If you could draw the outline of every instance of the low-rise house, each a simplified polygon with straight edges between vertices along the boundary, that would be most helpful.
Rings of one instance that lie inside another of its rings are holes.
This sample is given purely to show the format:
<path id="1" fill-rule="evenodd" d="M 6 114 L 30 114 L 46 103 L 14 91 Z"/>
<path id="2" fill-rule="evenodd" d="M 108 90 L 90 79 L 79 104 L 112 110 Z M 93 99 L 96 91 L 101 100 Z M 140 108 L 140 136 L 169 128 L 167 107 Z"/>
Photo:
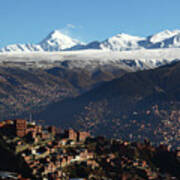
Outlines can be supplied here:
<path id="1" fill-rule="evenodd" d="M 88 132 L 84 132 L 86 131 L 82 132 L 78 132 L 78 141 L 85 141 L 87 137 L 90 137 L 90 133 Z"/>
<path id="2" fill-rule="evenodd" d="M 77 132 L 72 129 L 68 129 L 67 131 L 66 129 L 64 133 L 65 137 L 66 138 L 68 138 L 66 139 L 77 141 L 78 136 Z"/>
<path id="3" fill-rule="evenodd" d="M 80 160 L 86 160 L 87 158 L 87 153 L 86 152 L 82 152 L 78 155 L 80 155 Z"/>
<path id="4" fill-rule="evenodd" d="M 88 152 L 87 155 L 87 159 L 93 159 L 94 157 L 94 153 L 92 152 Z"/>
<path id="5" fill-rule="evenodd" d="M 49 133 L 54 134 L 52 135 L 56 135 L 56 127 L 54 126 L 50 126 L 48 129 Z"/>
<path id="6" fill-rule="evenodd" d="M 47 139 L 50 138 L 50 135 L 48 131 L 44 130 L 43 130 L 40 135 L 41 135 L 42 140 L 43 139 Z"/>
<path id="7" fill-rule="evenodd" d="M 35 129 L 36 133 L 42 133 L 42 126 L 38 125 L 39 126 L 35 126 Z"/>

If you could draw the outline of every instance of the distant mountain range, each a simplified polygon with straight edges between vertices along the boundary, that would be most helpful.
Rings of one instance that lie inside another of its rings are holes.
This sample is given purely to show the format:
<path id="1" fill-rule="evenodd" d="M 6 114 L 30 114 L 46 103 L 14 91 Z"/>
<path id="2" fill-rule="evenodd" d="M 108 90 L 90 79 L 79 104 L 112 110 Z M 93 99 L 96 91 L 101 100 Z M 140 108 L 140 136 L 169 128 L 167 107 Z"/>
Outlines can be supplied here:
<path id="1" fill-rule="evenodd" d="M 121 33 L 107 39 L 101 42 L 95 41 L 86 44 L 77 40 L 73 39 L 57 30 L 55 30 L 49 34 L 46 38 L 39 43 L 35 44 L 17 44 L 9 45 L 0 49 L 0 52 L 45 52 L 64 51 L 90 49 L 100 49 L 104 50 L 123 51 L 130 50 L 147 49 L 168 48 L 179 48 L 180 46 L 180 30 L 176 30 L 172 31 L 166 30 L 162 32 L 146 37 L 142 37 L 132 36 L 127 34 Z"/>
<path id="2" fill-rule="evenodd" d="M 44 40 L 37 44 L 18 44 L 10 45 L 5 47 L 0 50 L 0 66 L 5 66 L 25 68 L 42 68 L 46 69 L 56 67 L 64 68 L 69 69 L 81 69 L 92 72 L 98 71 L 99 69 L 103 70 L 107 72 L 113 72 L 120 69 L 124 71 L 129 72 L 155 68 L 164 65 L 180 60 L 180 30 L 176 30 L 172 31 L 167 30 L 144 38 L 121 33 L 116 35 L 101 42 L 96 41 L 86 44 L 77 40 L 73 39 L 57 30 L 55 30 L 48 35 Z"/>

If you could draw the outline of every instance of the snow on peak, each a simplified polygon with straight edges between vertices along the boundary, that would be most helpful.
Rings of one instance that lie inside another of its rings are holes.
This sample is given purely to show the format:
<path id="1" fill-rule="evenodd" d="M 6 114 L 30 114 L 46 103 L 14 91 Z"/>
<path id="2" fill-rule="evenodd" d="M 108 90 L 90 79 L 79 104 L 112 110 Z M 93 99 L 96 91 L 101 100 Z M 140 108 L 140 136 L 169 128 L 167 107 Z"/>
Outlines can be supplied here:
<path id="1" fill-rule="evenodd" d="M 60 51 L 65 49 L 70 48 L 79 44 L 83 44 L 81 42 L 66 35 L 57 30 L 55 30 L 51 32 L 43 41 L 39 43 L 42 48 L 46 51 Z"/>
<path id="2" fill-rule="evenodd" d="M 59 40 L 66 40 L 69 39 L 67 40 L 71 39 L 72 41 L 72 38 L 71 38 L 67 35 L 64 34 L 58 30 L 55 30 L 51 32 L 44 40 L 50 40 L 48 39 Z M 75 41 L 77 41 L 76 39 Z"/>
<path id="3" fill-rule="evenodd" d="M 134 36 L 124 33 L 120 33 L 112 37 L 113 39 L 115 37 L 128 40 L 134 40 L 132 39 L 137 40 L 141 40 L 142 38 L 143 37 Z"/>
<path id="4" fill-rule="evenodd" d="M 32 52 L 32 51 L 34 52 L 39 51 L 43 51 L 43 50 L 40 45 L 26 44 L 13 44 L 11 45 L 5 46 L 4 48 L 0 49 L 0 52 Z"/>
<path id="5" fill-rule="evenodd" d="M 108 49 L 116 51 L 116 50 L 120 50 L 120 51 L 124 50 L 128 50 L 139 49 L 138 41 L 143 40 L 145 39 L 140 37 L 128 35 L 128 34 L 121 33 L 119 34 L 118 34 L 108 39 L 101 43 L 100 47 L 103 49 Z"/>
<path id="6" fill-rule="evenodd" d="M 180 46 L 180 33 L 178 34 L 177 34 L 174 36 L 168 39 L 165 39 L 165 40 L 161 42 L 161 47 L 170 48 L 179 48 Z"/>
<path id="7" fill-rule="evenodd" d="M 118 51 L 122 51 L 144 49 L 149 49 L 170 48 L 175 48 L 180 47 L 180 30 L 173 30 L 175 31 L 166 30 L 153 35 L 147 37 L 143 37 L 133 36 L 128 34 L 122 33 L 120 33 L 105 40 L 101 42 L 95 41 L 88 44 L 83 43 L 77 40 L 72 38 L 58 30 L 54 30 L 43 40 L 40 43 L 36 44 L 16 44 L 7 46 L 1 49 L 0 48 L 0 52 L 21 52 L 50 51 L 50 52 L 57 51 L 67 51 L 76 50 L 97 49 L 107 50 Z"/>
<path id="8" fill-rule="evenodd" d="M 56 37 L 57 39 L 60 38 L 58 39 L 65 37 L 66 36 L 68 36 L 62 33 L 58 30 L 55 30 L 53 31 L 49 34 L 50 37 L 55 39 Z"/>
<path id="9" fill-rule="evenodd" d="M 176 30 L 172 31 L 168 30 L 164 30 L 166 31 L 163 31 L 149 37 L 151 43 L 156 43 L 166 40 L 164 39 L 168 39 L 180 33 L 180 30 Z"/>

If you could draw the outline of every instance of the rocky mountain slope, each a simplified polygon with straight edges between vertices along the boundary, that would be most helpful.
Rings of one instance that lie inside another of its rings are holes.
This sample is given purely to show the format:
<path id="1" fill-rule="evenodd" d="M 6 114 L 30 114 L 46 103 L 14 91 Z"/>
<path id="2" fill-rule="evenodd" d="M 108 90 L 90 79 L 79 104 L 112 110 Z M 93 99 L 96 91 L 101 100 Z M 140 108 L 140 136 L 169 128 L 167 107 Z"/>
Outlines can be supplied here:
<path id="1" fill-rule="evenodd" d="M 180 110 L 179 112 L 180 104 L 180 84 L 179 86 L 180 78 L 180 63 L 175 63 L 175 64 L 158 68 L 158 69 L 144 71 L 126 74 L 120 78 L 104 84 L 88 92 L 81 96 L 52 104 L 47 107 L 43 112 L 37 115 L 38 118 L 44 119 L 49 123 L 50 123 L 65 127 L 70 126 L 80 129 L 84 129 L 96 135 L 105 135 L 109 137 L 120 137 L 126 139 L 134 140 L 148 138 L 157 143 L 168 143 L 174 146 L 178 146 L 180 141 L 179 126 L 180 128 Z"/>
<path id="2" fill-rule="evenodd" d="M 14 67 L 0 67 L 0 114 L 1 120 L 16 117 L 20 114 L 25 113 L 24 118 L 28 118 L 30 112 L 32 113 L 40 111 L 50 103 L 62 100 L 68 97 L 74 97 L 82 93 L 99 85 L 104 81 L 109 81 L 122 75 L 126 72 L 122 70 L 112 73 L 99 69 L 98 71 L 91 73 L 85 70 L 79 69 L 70 70 L 66 68 L 54 67 L 56 68 L 42 69 L 41 68 L 35 69 L 26 69 Z"/>

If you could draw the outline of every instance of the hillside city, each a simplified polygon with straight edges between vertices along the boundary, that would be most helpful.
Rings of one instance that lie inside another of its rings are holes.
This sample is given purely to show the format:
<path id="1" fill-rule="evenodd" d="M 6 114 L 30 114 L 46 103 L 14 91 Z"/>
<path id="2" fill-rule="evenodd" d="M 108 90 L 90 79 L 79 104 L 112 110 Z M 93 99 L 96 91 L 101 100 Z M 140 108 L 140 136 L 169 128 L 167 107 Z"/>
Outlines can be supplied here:
<path id="1" fill-rule="evenodd" d="M 126 34 L 119 34 L 102 42 L 95 42 L 85 45 L 73 40 L 57 31 L 53 31 L 41 44 L 44 50 L 38 51 L 39 44 L 33 45 L 15 45 L 5 48 L 0 54 L 0 173 L 0 179 L 39 180 L 71 180 L 75 179 L 98 180 L 145 180 L 149 179 L 160 180 L 180 180 L 180 133 L 179 129 L 180 121 L 180 88 L 179 84 L 180 78 L 180 58 L 179 43 L 180 31 L 166 31 L 144 38 L 133 37 Z M 32 122 L 32 117 L 26 120 L 28 113 L 32 113 L 36 120 Z M 73 47 L 67 47 L 70 40 Z"/>
<path id="2" fill-rule="evenodd" d="M 0 180 L 180 180 L 180 26 L 179 22 L 180 12 L 180 0 L 169 1 L 165 0 L 138 1 L 128 0 L 124 1 L 110 0 L 79 1 L 69 0 L 31 0 L 27 1 L 13 0 L 0 1 L 0 108 Z"/>
<path id="3" fill-rule="evenodd" d="M 17 179 L 21 180 L 38 179 L 48 180 L 49 179 L 56 180 L 77 179 L 75 178 L 97 180 L 101 179 L 106 180 L 113 179 L 121 179 L 125 180 L 132 179 L 153 179 L 157 180 L 172 179 L 178 180 L 180 176 L 179 167 L 180 169 L 180 149 L 172 150 L 167 146 L 162 144 L 158 146 L 153 146 L 147 138 L 142 142 L 130 142 L 119 139 L 108 139 L 102 136 L 94 137 L 87 132 L 81 131 L 76 131 L 72 128 L 63 130 L 54 126 L 44 126 L 32 120 L 18 119 L 14 120 L 7 120 L 0 122 L 0 136 L 1 134 L 0 144 L 1 148 L 6 148 L 4 153 L 0 153 L 1 159 L 7 158 L 9 151 L 15 157 L 17 158 L 15 162 L 15 168 L 5 168 L 7 163 L 11 162 L 0 162 L 0 169 L 5 169 L 0 171 L 0 179 Z"/>

